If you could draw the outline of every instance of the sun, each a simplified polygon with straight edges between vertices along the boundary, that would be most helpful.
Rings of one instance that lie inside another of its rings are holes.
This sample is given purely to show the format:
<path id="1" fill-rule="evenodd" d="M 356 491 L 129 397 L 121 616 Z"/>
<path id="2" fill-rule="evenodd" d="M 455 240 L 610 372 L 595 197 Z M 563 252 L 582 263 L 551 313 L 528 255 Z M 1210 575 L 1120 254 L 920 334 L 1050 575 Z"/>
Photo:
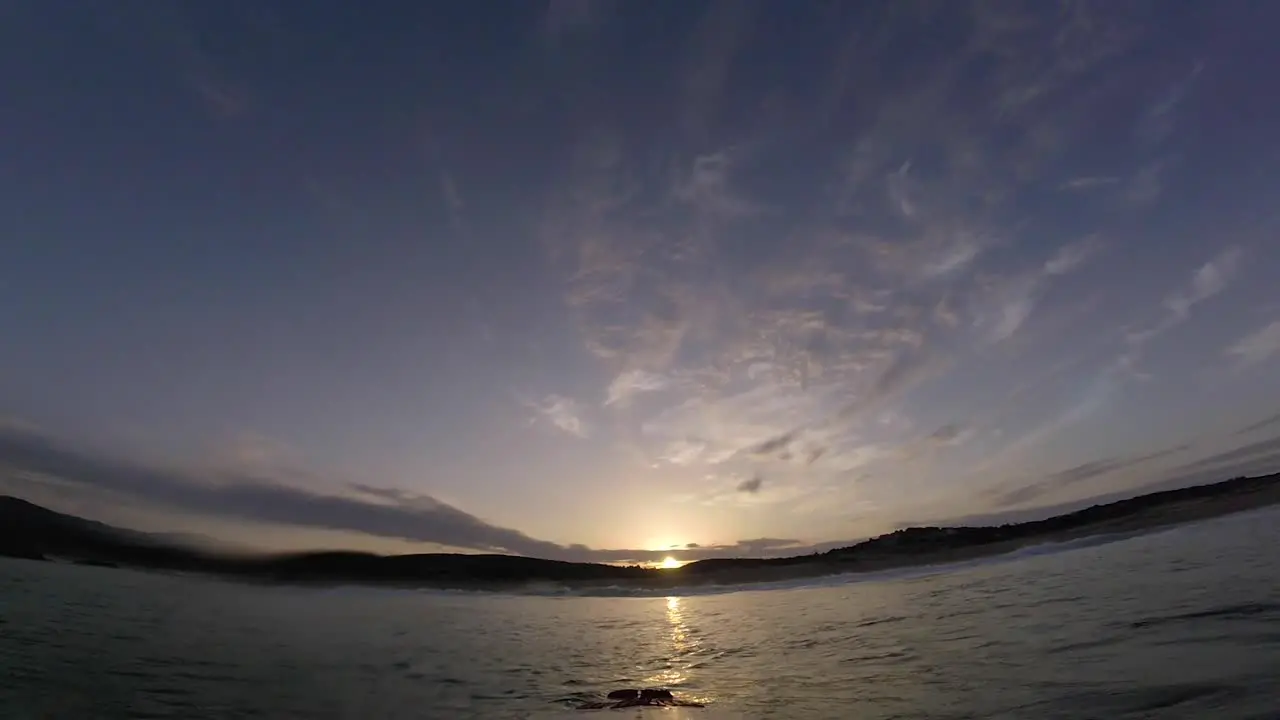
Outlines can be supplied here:
<path id="1" fill-rule="evenodd" d="M 671 556 L 668 556 L 663 559 L 659 565 L 659 568 L 668 570 L 678 568 L 685 564 L 681 561 Z"/>

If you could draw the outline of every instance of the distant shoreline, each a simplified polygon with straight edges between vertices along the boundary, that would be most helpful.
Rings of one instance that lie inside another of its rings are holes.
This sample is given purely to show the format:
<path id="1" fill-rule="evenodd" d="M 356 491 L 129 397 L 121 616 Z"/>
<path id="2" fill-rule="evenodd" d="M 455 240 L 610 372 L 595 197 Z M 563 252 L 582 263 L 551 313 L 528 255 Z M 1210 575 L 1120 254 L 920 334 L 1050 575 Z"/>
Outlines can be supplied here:
<path id="1" fill-rule="evenodd" d="M 1087 538 L 1117 535 L 1129 538 L 1206 520 L 1280 504 L 1280 485 L 1271 493 L 1246 498 L 1252 502 L 1245 504 L 1217 499 L 1190 501 L 1167 515 L 1161 512 L 1129 518 L 1078 530 L 957 548 L 941 548 L 911 555 L 887 555 L 848 562 L 830 563 L 820 559 L 788 568 L 795 572 L 782 572 L 766 577 L 761 572 L 735 582 L 733 573 L 711 575 L 714 584 L 766 582 L 838 575 L 871 573 L 920 567 L 947 565 L 1010 554 L 1024 548 L 1061 543 Z M 688 587 L 706 583 L 683 583 Z"/>
<path id="2" fill-rule="evenodd" d="M 1006 554 L 1030 546 L 1104 535 L 1143 533 L 1280 503 L 1280 473 L 1148 494 L 1041 520 L 1000 526 L 909 528 L 824 553 L 784 558 L 732 558 L 695 561 L 675 570 L 565 562 L 504 555 L 432 554 L 389 556 L 352 552 L 318 552 L 283 555 L 237 555 L 196 550 L 149 539 L 145 535 L 51 511 L 20 499 L 0 497 L 0 555 L 38 560 L 59 559 L 80 564 L 198 573 L 253 582 L 320 585 L 357 584 L 398 587 L 507 592 L 552 585 L 574 592 L 608 587 L 644 591 L 733 586 L 950 564 Z"/>

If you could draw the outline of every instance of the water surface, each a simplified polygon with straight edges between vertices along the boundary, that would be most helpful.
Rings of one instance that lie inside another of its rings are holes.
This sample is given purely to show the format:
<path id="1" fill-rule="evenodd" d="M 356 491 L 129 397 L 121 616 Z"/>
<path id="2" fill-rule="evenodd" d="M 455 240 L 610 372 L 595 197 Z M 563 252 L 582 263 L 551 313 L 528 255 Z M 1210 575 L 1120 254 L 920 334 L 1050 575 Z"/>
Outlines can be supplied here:
<path id="1" fill-rule="evenodd" d="M 325 589 L 253 586 L 210 579 L 0 559 L 0 718 L 533 718 L 559 716 L 573 703 L 621 686 L 664 685 L 711 706 L 687 717 L 810 718 L 1280 718 L 1280 582 L 1280 510 L 1262 510 L 1129 539 L 1033 549 L 1015 557 L 866 578 L 831 578 L 772 589 L 665 597 L 542 597 L 338 587 Z M 662 710 L 631 711 L 603 715 L 668 717 Z"/>

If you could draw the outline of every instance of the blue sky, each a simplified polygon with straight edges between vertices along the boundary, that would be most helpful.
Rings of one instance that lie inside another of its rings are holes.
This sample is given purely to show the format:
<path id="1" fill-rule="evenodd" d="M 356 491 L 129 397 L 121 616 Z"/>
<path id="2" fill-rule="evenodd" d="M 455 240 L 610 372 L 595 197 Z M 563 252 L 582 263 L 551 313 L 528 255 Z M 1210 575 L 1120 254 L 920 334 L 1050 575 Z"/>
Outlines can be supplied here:
<path id="1" fill-rule="evenodd" d="M 1264 69 L 1280 60 L 1267 30 L 1279 18 L 1267 5 L 1167 3 L 729 3 L 554 0 L 548 3 L 11 2 L 0 14 L 0 418 L 0 490 L 99 519 L 265 547 L 343 546 L 395 551 L 449 548 L 599 560 L 645 559 L 683 545 L 682 556 L 787 553 L 884 532 L 905 523 L 1017 519 L 1124 493 L 1280 469 L 1280 363 L 1280 219 L 1276 207 L 1280 114 Z"/>

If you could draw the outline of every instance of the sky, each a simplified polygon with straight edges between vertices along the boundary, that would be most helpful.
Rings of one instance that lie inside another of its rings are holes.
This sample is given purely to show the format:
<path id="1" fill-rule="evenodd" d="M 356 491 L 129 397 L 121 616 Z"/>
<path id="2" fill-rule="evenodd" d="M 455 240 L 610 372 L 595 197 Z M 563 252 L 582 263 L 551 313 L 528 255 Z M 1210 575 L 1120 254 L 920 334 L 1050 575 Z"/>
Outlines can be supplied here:
<path id="1" fill-rule="evenodd" d="M 99 520 L 256 548 L 342 547 L 387 552 L 501 552 L 604 562 L 806 553 L 911 525 L 1019 520 L 1157 489 L 1280 470 L 1280 102 L 1271 90 L 1280 9 L 1263 2 L 733 2 L 576 0 L 412 3 L 17 0 L 0 7 L 0 454 L 0 491 Z"/>

